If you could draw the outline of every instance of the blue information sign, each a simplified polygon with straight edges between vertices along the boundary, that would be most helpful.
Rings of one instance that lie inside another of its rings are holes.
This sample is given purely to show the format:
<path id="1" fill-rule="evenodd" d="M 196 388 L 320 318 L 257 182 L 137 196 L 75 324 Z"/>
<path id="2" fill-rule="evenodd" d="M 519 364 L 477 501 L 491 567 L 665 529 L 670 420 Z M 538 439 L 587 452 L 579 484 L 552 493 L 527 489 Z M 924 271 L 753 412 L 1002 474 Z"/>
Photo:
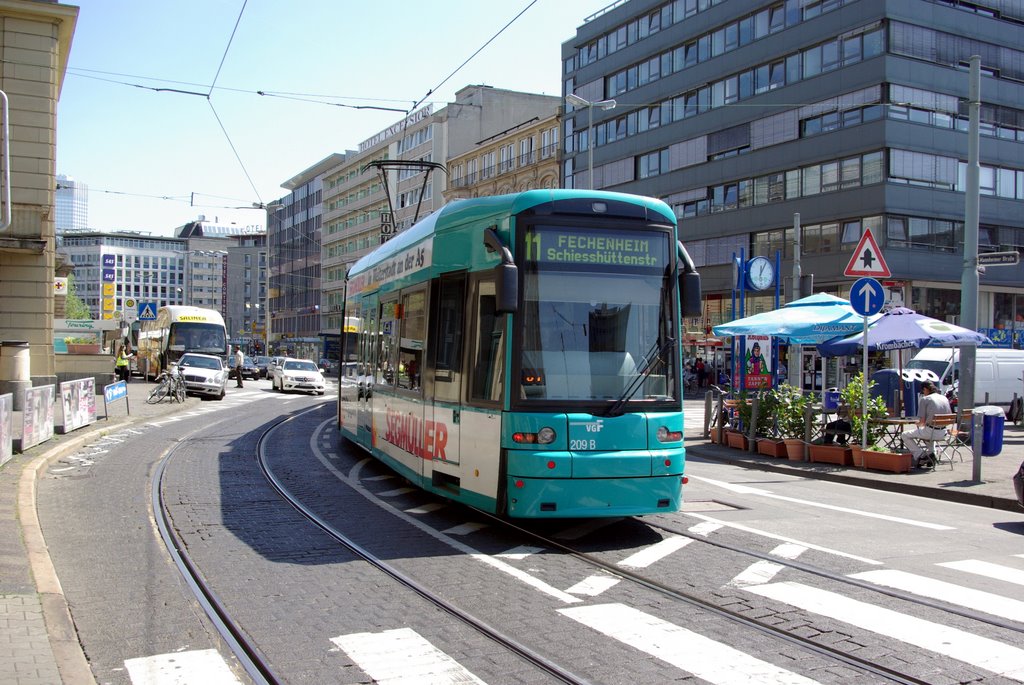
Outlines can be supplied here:
<path id="1" fill-rule="evenodd" d="M 885 294 L 881 285 L 875 278 L 864 277 L 857 280 L 851 289 L 850 296 L 850 301 L 854 311 L 862 316 L 872 316 L 880 312 L 884 303 Z"/>
<path id="2" fill-rule="evenodd" d="M 119 381 L 105 386 L 104 387 L 104 397 L 106 402 L 108 403 L 122 399 L 127 398 L 127 386 L 125 381 Z"/>

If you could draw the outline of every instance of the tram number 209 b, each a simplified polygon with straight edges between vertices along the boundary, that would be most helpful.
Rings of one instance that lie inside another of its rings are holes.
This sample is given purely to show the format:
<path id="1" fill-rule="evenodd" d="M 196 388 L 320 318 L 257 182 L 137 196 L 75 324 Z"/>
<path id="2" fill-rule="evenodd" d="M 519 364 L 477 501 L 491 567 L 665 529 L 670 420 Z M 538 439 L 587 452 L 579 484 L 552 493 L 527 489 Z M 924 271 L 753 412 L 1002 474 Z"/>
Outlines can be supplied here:
<path id="1" fill-rule="evenodd" d="M 596 440 L 580 439 L 572 439 L 570 442 L 569 450 L 576 450 L 584 451 L 588 450 L 595 450 L 597 446 Z"/>

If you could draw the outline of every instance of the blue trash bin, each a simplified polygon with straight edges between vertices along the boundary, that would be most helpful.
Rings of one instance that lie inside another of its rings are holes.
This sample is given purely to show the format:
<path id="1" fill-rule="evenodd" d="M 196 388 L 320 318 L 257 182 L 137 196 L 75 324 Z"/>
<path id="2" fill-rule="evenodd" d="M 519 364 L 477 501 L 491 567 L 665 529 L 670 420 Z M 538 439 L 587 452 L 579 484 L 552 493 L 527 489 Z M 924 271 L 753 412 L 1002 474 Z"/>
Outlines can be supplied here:
<path id="1" fill-rule="evenodd" d="M 1005 423 L 1005 413 L 1001 407 L 989 405 L 975 408 L 974 415 L 983 415 L 981 455 L 986 456 L 996 456 L 1001 452 L 1003 444 L 1003 438 Z"/>
<path id="2" fill-rule="evenodd" d="M 839 406 L 841 395 L 840 390 L 833 388 L 831 388 L 823 393 L 823 408 L 827 411 L 835 412 Z"/>

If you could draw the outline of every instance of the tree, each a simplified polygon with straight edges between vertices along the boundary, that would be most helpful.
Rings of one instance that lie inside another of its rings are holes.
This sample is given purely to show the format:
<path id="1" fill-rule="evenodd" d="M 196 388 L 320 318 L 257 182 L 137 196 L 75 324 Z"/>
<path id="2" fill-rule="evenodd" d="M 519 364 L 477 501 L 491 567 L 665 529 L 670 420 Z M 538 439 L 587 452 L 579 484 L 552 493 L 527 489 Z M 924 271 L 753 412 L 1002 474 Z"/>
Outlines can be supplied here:
<path id="1" fill-rule="evenodd" d="M 92 315 L 90 309 L 77 294 L 74 277 L 73 275 L 68 275 L 68 290 L 65 300 L 65 316 L 69 319 L 85 319 L 92 320 Z"/>

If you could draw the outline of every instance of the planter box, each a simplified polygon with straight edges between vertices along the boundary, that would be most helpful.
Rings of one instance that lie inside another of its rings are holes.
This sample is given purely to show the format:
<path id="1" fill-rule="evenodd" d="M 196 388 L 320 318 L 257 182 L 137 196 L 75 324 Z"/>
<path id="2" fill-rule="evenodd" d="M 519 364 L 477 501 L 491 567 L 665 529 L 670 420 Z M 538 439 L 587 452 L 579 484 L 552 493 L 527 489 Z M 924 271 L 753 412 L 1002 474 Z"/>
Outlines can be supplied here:
<path id="1" fill-rule="evenodd" d="M 843 466 L 849 466 L 853 464 L 851 448 L 839 445 L 818 445 L 812 444 L 810 447 L 810 461 L 820 463 L 831 463 Z"/>
<path id="2" fill-rule="evenodd" d="M 66 343 L 67 352 L 70 354 L 101 354 L 101 347 L 99 344 L 77 343 Z"/>
<path id="3" fill-rule="evenodd" d="M 888 471 L 896 473 L 905 473 L 910 471 L 912 458 L 910 454 L 884 452 L 880 452 L 869 450 L 864 450 L 862 454 L 864 462 L 864 467 L 870 469 Z"/>
<path id="4" fill-rule="evenodd" d="M 852 462 L 854 467 L 859 468 L 864 468 L 863 449 L 858 445 L 854 445 L 850 447 L 852 454 Z"/>
<path id="5" fill-rule="evenodd" d="M 786 447 L 784 442 L 765 438 L 757 439 L 757 453 L 772 457 L 787 457 Z"/>
<path id="6" fill-rule="evenodd" d="M 786 449 L 788 459 L 795 461 L 803 461 L 804 457 L 804 448 L 805 444 L 802 440 L 796 439 L 785 439 L 784 442 Z"/>
<path id="7" fill-rule="evenodd" d="M 745 450 L 748 448 L 748 441 L 747 436 L 741 433 L 730 431 L 726 433 L 726 440 L 729 447 Z"/>

